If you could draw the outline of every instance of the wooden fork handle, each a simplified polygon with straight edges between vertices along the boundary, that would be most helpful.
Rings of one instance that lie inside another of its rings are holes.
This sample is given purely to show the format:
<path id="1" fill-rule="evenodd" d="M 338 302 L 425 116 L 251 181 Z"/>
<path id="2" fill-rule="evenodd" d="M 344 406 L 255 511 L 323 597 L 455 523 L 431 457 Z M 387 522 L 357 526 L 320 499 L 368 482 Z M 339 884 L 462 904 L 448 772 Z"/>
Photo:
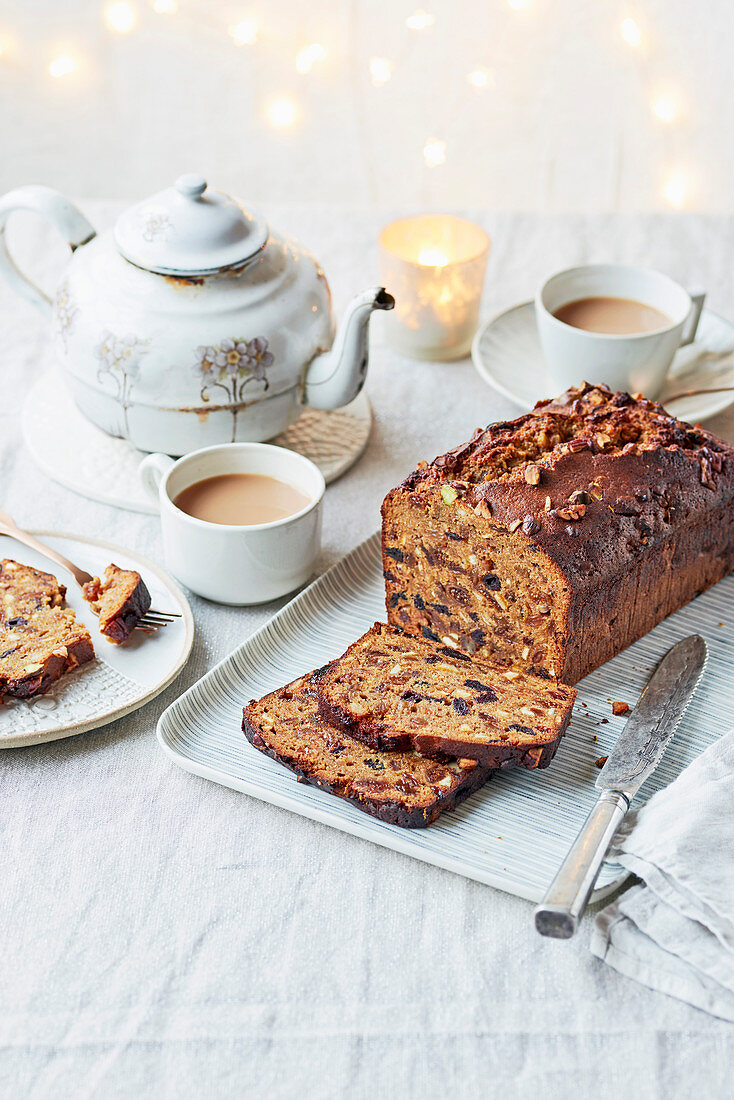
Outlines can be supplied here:
<path id="1" fill-rule="evenodd" d="M 41 542 L 32 535 L 18 528 L 14 521 L 6 514 L 0 511 L 0 534 L 4 534 L 35 550 L 43 556 L 67 570 L 71 573 L 77 583 L 81 587 L 93 579 L 90 574 L 80 569 L 65 557 Z"/>

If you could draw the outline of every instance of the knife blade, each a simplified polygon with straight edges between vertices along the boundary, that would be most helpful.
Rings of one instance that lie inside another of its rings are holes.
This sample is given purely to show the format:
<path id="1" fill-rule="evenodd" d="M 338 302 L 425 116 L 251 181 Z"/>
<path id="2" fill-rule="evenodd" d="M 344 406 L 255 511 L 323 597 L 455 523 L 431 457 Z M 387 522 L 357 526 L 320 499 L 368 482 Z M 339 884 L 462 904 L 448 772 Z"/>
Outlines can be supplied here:
<path id="1" fill-rule="evenodd" d="M 691 635 L 675 645 L 666 653 L 648 682 L 595 783 L 597 790 L 622 791 L 630 801 L 659 763 L 699 682 L 707 657 L 706 642 L 698 635 Z"/>
<path id="2" fill-rule="evenodd" d="M 600 795 L 542 901 L 535 911 L 535 927 L 540 934 L 557 938 L 570 938 L 574 933 L 592 890 L 608 848 L 637 791 L 658 765 L 701 678 L 708 654 L 705 641 L 698 635 L 691 635 L 672 647 L 661 660 L 649 680 L 595 783 Z"/>

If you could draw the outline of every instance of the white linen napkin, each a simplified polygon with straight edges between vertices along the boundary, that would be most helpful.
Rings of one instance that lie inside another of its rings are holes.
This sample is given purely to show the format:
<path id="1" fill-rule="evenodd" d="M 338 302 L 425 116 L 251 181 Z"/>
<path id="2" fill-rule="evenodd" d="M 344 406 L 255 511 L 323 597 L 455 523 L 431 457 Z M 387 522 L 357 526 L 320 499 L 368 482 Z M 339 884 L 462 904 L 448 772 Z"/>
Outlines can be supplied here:
<path id="1" fill-rule="evenodd" d="M 628 815 L 616 835 L 609 855 L 643 880 L 598 914 L 592 934 L 591 951 L 624 975 L 734 1023 L 734 729 L 711 746 L 679 775 L 671 785 L 655 794 L 644 806 Z"/>

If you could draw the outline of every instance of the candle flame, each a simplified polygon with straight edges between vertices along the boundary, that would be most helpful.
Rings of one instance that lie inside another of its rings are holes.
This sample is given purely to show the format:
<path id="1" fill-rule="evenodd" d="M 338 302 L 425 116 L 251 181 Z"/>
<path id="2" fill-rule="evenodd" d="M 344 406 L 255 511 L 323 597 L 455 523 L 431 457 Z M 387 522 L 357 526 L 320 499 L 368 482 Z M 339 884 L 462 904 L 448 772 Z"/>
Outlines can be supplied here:
<path id="1" fill-rule="evenodd" d="M 635 20 L 631 18 L 624 18 L 620 26 L 620 31 L 623 39 L 631 48 L 638 48 L 641 43 L 642 37 L 640 29 Z"/>
<path id="2" fill-rule="evenodd" d="M 445 252 L 438 248 L 423 248 L 418 255 L 418 263 L 423 266 L 444 267 L 449 263 L 449 258 Z"/>

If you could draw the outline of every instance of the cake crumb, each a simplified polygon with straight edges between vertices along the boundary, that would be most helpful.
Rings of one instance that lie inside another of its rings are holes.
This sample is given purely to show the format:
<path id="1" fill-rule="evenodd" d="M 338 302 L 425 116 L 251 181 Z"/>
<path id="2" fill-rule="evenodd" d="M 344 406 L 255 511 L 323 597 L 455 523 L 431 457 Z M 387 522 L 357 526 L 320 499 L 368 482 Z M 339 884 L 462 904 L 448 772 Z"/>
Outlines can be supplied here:
<path id="1" fill-rule="evenodd" d="M 602 769 L 607 761 L 609 756 L 603 756 L 594 761 L 595 765 L 598 769 Z"/>
<path id="2" fill-rule="evenodd" d="M 630 708 L 629 704 L 623 701 L 614 701 L 612 704 L 612 711 L 615 716 L 621 716 L 626 714 L 629 712 Z"/>

